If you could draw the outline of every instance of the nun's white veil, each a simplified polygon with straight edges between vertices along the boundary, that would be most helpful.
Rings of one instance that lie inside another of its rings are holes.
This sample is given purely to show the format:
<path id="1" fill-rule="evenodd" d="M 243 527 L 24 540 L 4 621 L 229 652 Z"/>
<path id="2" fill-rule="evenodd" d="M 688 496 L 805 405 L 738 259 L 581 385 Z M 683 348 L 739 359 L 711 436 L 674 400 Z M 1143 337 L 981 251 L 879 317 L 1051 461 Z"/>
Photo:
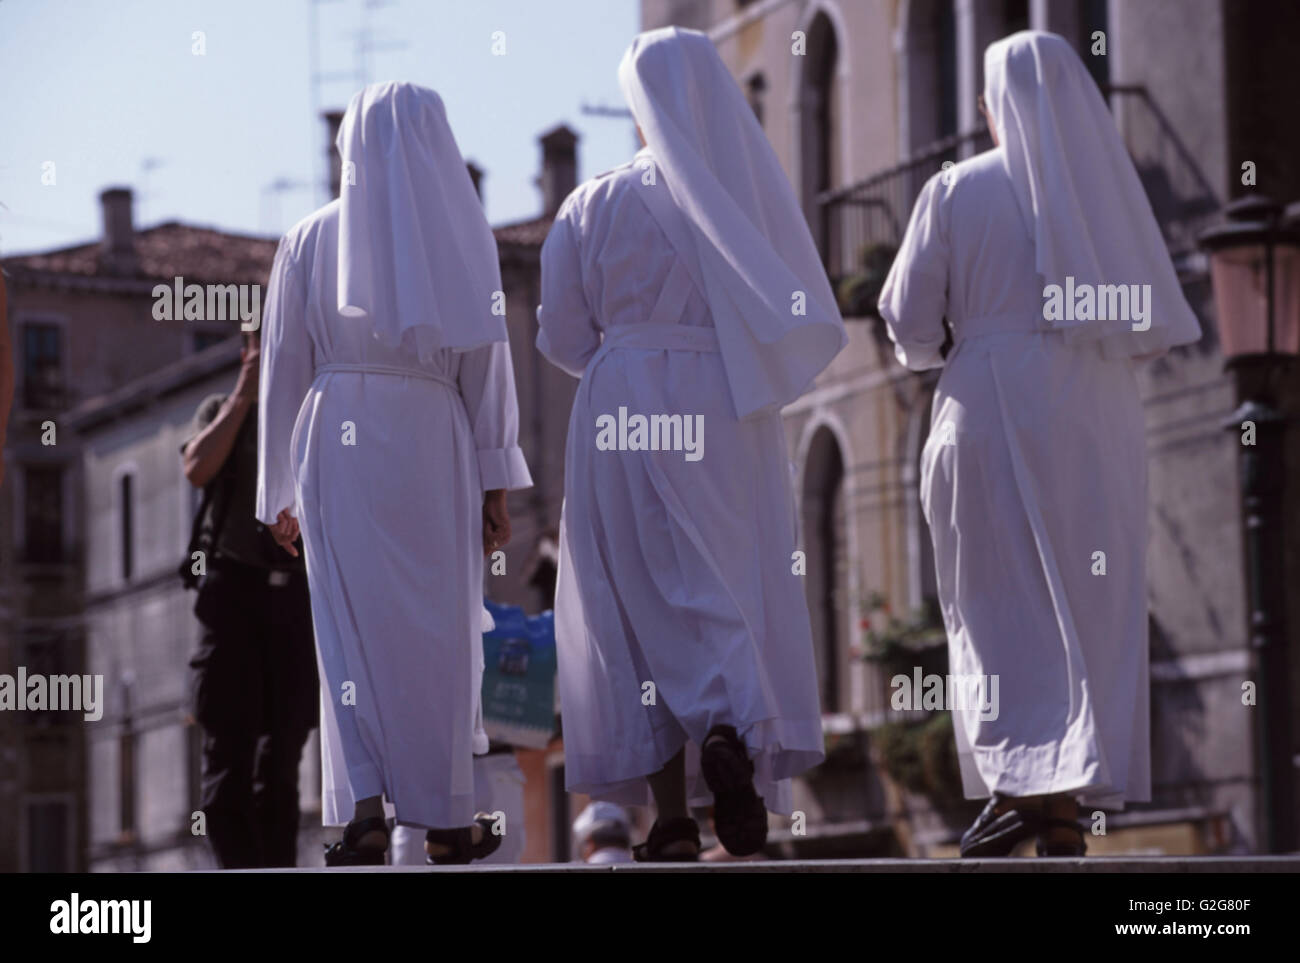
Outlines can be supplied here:
<path id="1" fill-rule="evenodd" d="M 639 35 L 625 54 L 618 76 L 629 107 L 644 136 L 656 168 L 655 184 L 642 190 L 667 190 L 691 227 L 689 237 L 669 228 L 666 234 L 708 302 L 716 328 L 733 401 L 739 418 L 776 408 L 800 396 L 848 340 L 827 277 L 789 182 L 746 100 L 705 34 L 670 26 Z"/>
<path id="2" fill-rule="evenodd" d="M 1199 325 L 1182 292 L 1151 206 L 1100 92 L 1076 53 L 1064 39 L 1051 33 L 1024 30 L 991 44 L 985 52 L 985 101 L 997 131 L 1001 151 L 1023 217 L 1036 246 L 1036 267 L 1046 283 L 1064 286 L 1069 276 L 1077 285 L 1150 284 L 1150 329 L 1135 332 L 1130 320 L 1050 321 L 1053 328 L 1064 328 L 1071 341 L 1098 340 L 1109 357 L 1153 354 L 1200 337 Z"/>
<path id="3" fill-rule="evenodd" d="M 496 244 L 436 91 L 407 83 L 385 83 L 366 86 L 351 99 L 335 141 L 343 162 L 338 252 L 338 310 L 343 316 L 363 319 L 383 343 L 395 347 L 407 339 L 424 361 L 440 348 L 462 351 L 507 339 Z"/>

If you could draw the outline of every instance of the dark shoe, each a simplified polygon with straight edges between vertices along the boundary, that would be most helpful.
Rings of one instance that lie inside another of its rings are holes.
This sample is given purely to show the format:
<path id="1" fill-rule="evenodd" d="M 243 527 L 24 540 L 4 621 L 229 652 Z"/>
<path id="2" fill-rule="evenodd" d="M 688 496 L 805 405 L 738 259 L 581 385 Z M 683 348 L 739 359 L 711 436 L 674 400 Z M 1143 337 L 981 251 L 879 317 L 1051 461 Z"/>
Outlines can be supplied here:
<path id="1" fill-rule="evenodd" d="M 651 828 L 647 841 L 632 848 L 634 860 L 638 862 L 698 862 L 701 845 L 698 826 L 693 818 L 679 817 L 663 821 L 656 820 Z M 695 848 L 694 853 L 686 854 L 667 855 L 662 852 L 667 846 L 680 841 L 692 841 Z"/>
<path id="2" fill-rule="evenodd" d="M 701 749 L 701 767 L 707 784 L 714 796 L 714 824 L 719 841 L 732 856 L 748 856 L 761 850 L 766 843 L 768 827 L 766 810 L 762 798 L 757 794 L 753 784 L 754 767 L 744 744 L 739 738 L 734 727 L 726 725 L 715 725 L 708 734 Z"/>
<path id="3" fill-rule="evenodd" d="M 1021 812 L 1013 808 L 1000 813 L 994 811 L 1005 802 L 1006 797 L 995 793 L 984 809 L 961 838 L 960 853 L 963 858 L 1007 857 L 1018 844 L 1036 833 L 1041 820 L 1034 814 Z"/>
<path id="4" fill-rule="evenodd" d="M 431 829 L 426 832 L 426 842 L 448 847 L 449 852 L 436 856 L 426 853 L 426 862 L 431 865 L 458 865 L 469 864 L 472 860 L 486 858 L 500 847 L 502 836 L 493 832 L 495 821 L 491 815 L 481 812 L 476 814 L 474 823 L 482 828 L 482 838 L 478 844 L 473 843 L 472 825 L 450 829 Z"/>
<path id="5" fill-rule="evenodd" d="M 1036 848 L 1038 857 L 1080 857 L 1086 854 L 1087 849 L 1082 828 L 1075 821 L 1059 819 L 1044 819 L 1039 822 L 1039 830 Z M 1066 843 L 1047 841 L 1048 832 L 1054 828 L 1071 828 L 1077 833 L 1077 840 Z"/>
<path id="6" fill-rule="evenodd" d="M 327 867 L 375 865 L 384 865 L 389 838 L 389 832 L 386 820 L 381 817 L 371 817 L 361 820 L 352 820 L 345 828 L 342 840 L 326 847 L 325 862 Z M 380 849 L 368 848 L 360 849 L 356 847 L 356 841 L 367 834 L 376 831 L 383 832 L 385 837 L 384 847 Z"/>

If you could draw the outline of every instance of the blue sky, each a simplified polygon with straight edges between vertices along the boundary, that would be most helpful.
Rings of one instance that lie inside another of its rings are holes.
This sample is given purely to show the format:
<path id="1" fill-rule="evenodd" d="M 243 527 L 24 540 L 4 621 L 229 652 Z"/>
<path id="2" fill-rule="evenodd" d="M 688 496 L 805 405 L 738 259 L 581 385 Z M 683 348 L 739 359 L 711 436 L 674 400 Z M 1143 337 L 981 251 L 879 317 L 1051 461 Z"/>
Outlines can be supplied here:
<path id="1" fill-rule="evenodd" d="M 0 60 L 5 81 L 0 113 L 0 255 L 39 250 L 96 238 L 100 231 L 98 192 L 109 185 L 135 188 L 137 228 L 173 219 L 249 233 L 278 234 L 327 199 L 314 180 L 324 176 L 325 124 L 313 116 L 309 0 L 0 0 Z M 495 224 L 537 215 L 541 197 L 534 183 L 539 163 L 538 134 L 563 121 L 578 132 L 580 180 L 628 160 L 636 147 L 630 120 L 582 115 L 582 103 L 622 107 L 615 70 L 640 21 L 637 0 L 317 0 L 320 108 L 343 107 L 360 82 L 399 79 L 431 86 L 441 93 L 463 154 L 487 170 L 484 189 L 489 220 Z M 495 31 L 505 32 L 505 56 L 492 53 Z M 41 184 L 47 161 L 54 161 L 55 184 Z M 194 55 L 194 31 L 202 31 L 206 53 Z M 369 54 L 358 55 L 364 29 L 372 37 Z M 280 192 L 267 189 L 280 179 L 298 186 Z"/>

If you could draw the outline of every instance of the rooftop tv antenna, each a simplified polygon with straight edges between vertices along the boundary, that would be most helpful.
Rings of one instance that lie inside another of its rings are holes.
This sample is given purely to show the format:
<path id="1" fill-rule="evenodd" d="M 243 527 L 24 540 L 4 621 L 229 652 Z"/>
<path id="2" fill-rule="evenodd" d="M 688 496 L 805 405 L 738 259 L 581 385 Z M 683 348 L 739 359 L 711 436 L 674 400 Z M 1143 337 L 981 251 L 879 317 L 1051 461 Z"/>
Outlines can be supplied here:
<path id="1" fill-rule="evenodd" d="M 260 210 L 260 229 L 263 233 L 280 234 L 284 232 L 280 221 L 280 196 L 287 192 L 314 188 L 312 183 L 281 176 L 274 179 L 262 188 Z"/>
<path id="2" fill-rule="evenodd" d="M 349 4 L 349 0 L 308 0 L 309 89 L 311 98 L 310 115 L 315 123 L 324 117 L 325 87 L 332 85 L 335 91 L 339 82 L 346 82 L 349 88 L 344 99 L 370 82 L 373 56 L 376 52 L 402 50 L 408 45 L 404 42 L 377 39 L 371 23 L 372 12 L 381 8 L 395 5 L 395 0 L 360 0 L 360 24 L 349 32 L 352 38 L 353 66 L 352 70 L 322 69 L 323 56 L 320 47 L 320 7 L 326 4 Z M 318 202 L 323 196 L 326 201 L 332 196 L 328 171 L 322 171 L 321 152 L 313 149 L 312 183 L 316 186 Z"/>
<path id="3" fill-rule="evenodd" d="M 628 108 L 601 104 L 593 105 L 584 102 L 580 107 L 580 113 L 584 115 L 618 119 L 633 120 L 633 115 Z M 633 150 L 640 149 L 640 141 L 633 126 Z"/>

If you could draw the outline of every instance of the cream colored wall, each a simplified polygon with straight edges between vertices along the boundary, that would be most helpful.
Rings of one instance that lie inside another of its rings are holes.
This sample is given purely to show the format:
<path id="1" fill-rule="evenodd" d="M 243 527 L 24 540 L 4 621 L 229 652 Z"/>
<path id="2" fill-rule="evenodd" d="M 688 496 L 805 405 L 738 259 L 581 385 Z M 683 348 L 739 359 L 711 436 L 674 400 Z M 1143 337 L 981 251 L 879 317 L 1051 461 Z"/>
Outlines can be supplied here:
<path id="1" fill-rule="evenodd" d="M 195 594 L 184 590 L 175 572 L 187 545 L 192 517 L 191 485 L 183 478 L 179 448 L 188 435 L 195 410 L 207 395 L 231 389 L 235 374 L 222 372 L 81 439 L 85 505 L 86 671 L 104 676 L 104 720 L 88 729 L 87 811 L 89 844 L 92 851 L 116 841 L 121 821 L 118 775 L 118 722 L 123 714 L 123 682 L 130 677 L 132 709 L 141 732 L 136 759 L 138 786 L 136 818 L 140 841 L 147 847 L 167 847 L 189 820 L 188 745 L 182 714 L 189 709 L 189 661 L 201 632 L 192 612 Z M 121 575 L 118 480 L 127 468 L 135 472 L 135 574 L 129 583 Z"/>
<path id="2" fill-rule="evenodd" d="M 788 0 L 776 3 L 757 3 L 734 16 L 712 21 L 711 35 L 726 65 L 742 85 L 754 73 L 761 70 L 767 81 L 764 124 L 769 140 L 793 184 L 798 183 L 800 148 L 798 132 L 799 81 L 807 60 L 792 53 L 794 32 L 807 30 L 819 14 L 825 14 L 836 28 L 839 45 L 838 76 L 842 104 L 853 105 L 843 120 L 845 132 L 840 155 L 841 187 L 897 161 L 896 89 L 893 48 L 898 4 L 839 0 Z M 643 28 L 663 25 L 657 12 L 671 4 L 643 4 Z M 736 9 L 729 0 L 715 0 L 711 9 L 729 11 Z"/>
<path id="3" fill-rule="evenodd" d="M 176 569 L 188 541 L 192 514 L 191 486 L 184 480 L 179 449 L 189 435 L 194 412 L 209 390 L 223 393 L 233 387 L 234 374 L 211 380 L 205 388 L 189 391 L 149 417 L 134 419 L 117 429 L 110 428 L 86 445 L 83 464 L 86 517 L 85 552 L 86 588 L 90 596 L 127 587 L 121 571 L 119 478 L 128 471 L 134 474 L 135 527 L 134 582 Z"/>

